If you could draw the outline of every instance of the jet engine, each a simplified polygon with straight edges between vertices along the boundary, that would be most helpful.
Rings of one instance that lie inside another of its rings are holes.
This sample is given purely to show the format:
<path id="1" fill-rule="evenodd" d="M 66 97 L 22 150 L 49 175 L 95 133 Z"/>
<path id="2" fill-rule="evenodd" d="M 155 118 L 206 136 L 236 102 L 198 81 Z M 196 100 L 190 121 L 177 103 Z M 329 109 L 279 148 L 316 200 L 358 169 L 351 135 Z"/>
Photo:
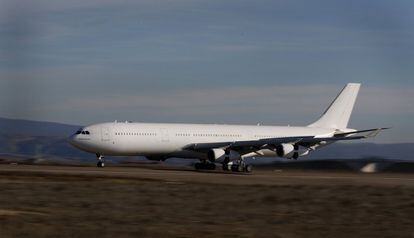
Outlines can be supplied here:
<path id="1" fill-rule="evenodd" d="M 232 161 L 236 160 L 240 158 L 240 154 L 237 152 L 232 150 L 228 150 L 226 155 L 226 151 L 223 149 L 212 149 L 210 150 L 209 150 L 207 155 L 210 162 L 219 162 L 219 163 L 223 162 L 226 157 L 227 156 L 228 156 L 230 161 Z"/>
<path id="2" fill-rule="evenodd" d="M 282 157 L 290 159 L 292 158 L 297 159 L 298 157 L 298 150 L 297 146 L 290 144 L 281 144 L 276 146 L 276 154 L 280 157 Z"/>

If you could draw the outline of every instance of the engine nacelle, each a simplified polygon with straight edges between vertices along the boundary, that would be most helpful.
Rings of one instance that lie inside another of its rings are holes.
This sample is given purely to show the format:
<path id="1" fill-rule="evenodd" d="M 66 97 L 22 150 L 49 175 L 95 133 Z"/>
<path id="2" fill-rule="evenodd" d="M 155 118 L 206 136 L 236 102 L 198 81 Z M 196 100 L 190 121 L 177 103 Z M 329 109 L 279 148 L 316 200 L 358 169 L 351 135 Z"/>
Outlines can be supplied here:
<path id="1" fill-rule="evenodd" d="M 223 149 L 211 149 L 208 153 L 207 155 L 210 162 L 219 162 L 219 163 L 223 162 L 226 157 L 227 156 L 228 156 L 230 161 L 238 160 L 240 158 L 240 154 L 239 153 L 235 151 L 229 150 L 228 155 L 226 155 L 226 151 Z"/>
<path id="2" fill-rule="evenodd" d="M 290 158 L 288 159 L 296 157 L 297 159 L 297 151 L 295 150 L 295 146 L 291 144 L 281 144 L 276 146 L 276 153 L 279 157 Z"/>

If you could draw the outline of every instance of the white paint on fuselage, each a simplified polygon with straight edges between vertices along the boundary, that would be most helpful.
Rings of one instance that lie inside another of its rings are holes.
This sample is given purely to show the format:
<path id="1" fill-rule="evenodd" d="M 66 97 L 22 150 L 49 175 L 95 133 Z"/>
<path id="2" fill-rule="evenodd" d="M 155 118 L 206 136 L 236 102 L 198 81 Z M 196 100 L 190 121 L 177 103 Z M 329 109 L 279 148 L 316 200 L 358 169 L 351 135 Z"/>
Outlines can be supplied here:
<path id="1" fill-rule="evenodd" d="M 293 136 L 332 136 L 336 130 L 330 129 L 306 127 L 296 127 L 236 125 L 194 124 L 173 124 L 151 123 L 127 123 L 113 122 L 90 125 L 82 129 L 85 131 L 90 131 L 89 135 L 83 134 L 73 135 L 71 138 L 71 144 L 78 148 L 88 152 L 114 156 L 133 156 L 137 155 L 150 157 L 155 156 L 191 158 L 205 158 L 206 154 L 183 150 L 186 145 L 197 143 L 210 143 L 236 141 L 257 140 L 265 138 L 290 137 Z M 275 152 L 268 150 L 264 150 L 261 156 L 276 156 Z"/>

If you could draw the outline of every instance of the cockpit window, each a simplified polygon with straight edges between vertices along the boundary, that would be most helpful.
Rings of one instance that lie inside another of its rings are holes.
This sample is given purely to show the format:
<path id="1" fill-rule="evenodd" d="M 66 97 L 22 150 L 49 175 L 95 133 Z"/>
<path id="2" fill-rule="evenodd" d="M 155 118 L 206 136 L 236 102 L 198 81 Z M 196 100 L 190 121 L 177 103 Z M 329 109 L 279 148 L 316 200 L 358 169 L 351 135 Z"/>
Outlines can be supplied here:
<path id="1" fill-rule="evenodd" d="M 90 135 L 90 132 L 82 129 L 81 127 L 79 130 L 77 130 L 75 134 L 78 135 L 80 134 L 85 135 Z"/>

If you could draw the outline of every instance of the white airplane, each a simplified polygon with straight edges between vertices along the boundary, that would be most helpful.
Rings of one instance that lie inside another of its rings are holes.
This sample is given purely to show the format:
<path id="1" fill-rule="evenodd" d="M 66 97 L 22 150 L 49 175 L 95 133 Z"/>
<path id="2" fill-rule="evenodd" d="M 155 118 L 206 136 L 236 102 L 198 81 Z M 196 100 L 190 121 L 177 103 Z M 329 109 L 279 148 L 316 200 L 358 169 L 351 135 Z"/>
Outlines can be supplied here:
<path id="1" fill-rule="evenodd" d="M 268 126 L 197 124 L 175 124 L 149 123 L 115 122 L 96 124 L 79 129 L 69 140 L 72 145 L 84 151 L 96 154 L 98 160 L 97 167 L 104 167 L 104 155 L 113 156 L 144 156 L 152 160 L 164 160 L 172 157 L 183 158 L 196 158 L 201 161 L 195 164 L 195 169 L 215 169 L 217 163 L 222 164 L 223 170 L 230 170 L 240 172 L 250 172 L 252 169 L 251 165 L 246 164 L 244 159 L 248 157 L 283 157 L 289 159 L 295 159 L 321 147 L 338 141 L 363 139 L 376 136 L 382 130 L 388 128 L 382 128 L 363 130 L 358 130 L 347 128 L 348 123 L 361 85 L 349 82 L 320 118 L 314 123 L 304 127 L 284 126 Z"/>

